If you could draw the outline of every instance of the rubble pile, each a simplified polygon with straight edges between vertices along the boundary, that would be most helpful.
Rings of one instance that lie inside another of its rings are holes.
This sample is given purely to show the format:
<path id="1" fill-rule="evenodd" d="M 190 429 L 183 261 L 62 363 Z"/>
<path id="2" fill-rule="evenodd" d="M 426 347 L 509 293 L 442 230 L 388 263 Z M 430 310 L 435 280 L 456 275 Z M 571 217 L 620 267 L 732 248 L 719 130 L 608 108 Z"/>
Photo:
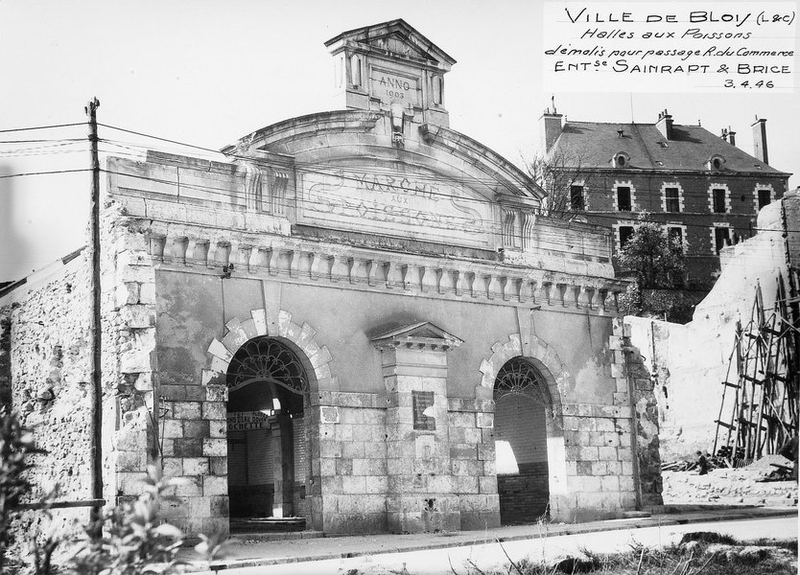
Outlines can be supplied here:
<path id="1" fill-rule="evenodd" d="M 798 483 L 790 478 L 791 461 L 779 455 L 768 455 L 745 467 L 736 468 L 720 467 L 710 469 L 707 475 L 699 475 L 697 469 L 692 465 L 668 464 L 662 472 L 663 484 L 663 498 L 665 504 L 705 504 L 738 505 L 795 506 L 798 501 Z"/>

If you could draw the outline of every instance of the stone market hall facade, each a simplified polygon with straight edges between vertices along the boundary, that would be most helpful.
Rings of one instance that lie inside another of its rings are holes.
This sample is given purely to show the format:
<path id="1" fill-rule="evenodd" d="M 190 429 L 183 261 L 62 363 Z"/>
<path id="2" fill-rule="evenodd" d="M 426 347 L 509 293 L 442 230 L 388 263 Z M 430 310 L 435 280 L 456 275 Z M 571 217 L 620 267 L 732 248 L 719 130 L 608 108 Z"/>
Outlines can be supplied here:
<path id="1" fill-rule="evenodd" d="M 174 522 L 192 532 L 246 528 L 259 518 L 296 518 L 308 528 L 329 533 L 400 532 L 471 529 L 549 518 L 562 521 L 619 516 L 623 511 L 661 503 L 656 418 L 651 382 L 617 322 L 616 298 L 627 286 L 614 278 L 609 234 L 600 227 L 539 216 L 543 192 L 528 176 L 487 147 L 450 128 L 444 101 L 444 76 L 455 61 L 404 21 L 397 20 L 344 33 L 329 41 L 345 109 L 295 118 L 252 132 L 224 150 L 224 163 L 151 151 L 139 159 L 107 158 L 102 222 L 103 378 L 102 448 L 106 501 L 138 493 L 147 464 L 160 458 L 167 473 L 186 479 L 177 489 L 184 503 L 169 510 Z M 66 499 L 90 498 L 92 442 L 87 262 L 82 252 L 0 292 L 4 320 L 0 375 L 12 402 L 49 453 L 34 473 L 62 482 Z"/>

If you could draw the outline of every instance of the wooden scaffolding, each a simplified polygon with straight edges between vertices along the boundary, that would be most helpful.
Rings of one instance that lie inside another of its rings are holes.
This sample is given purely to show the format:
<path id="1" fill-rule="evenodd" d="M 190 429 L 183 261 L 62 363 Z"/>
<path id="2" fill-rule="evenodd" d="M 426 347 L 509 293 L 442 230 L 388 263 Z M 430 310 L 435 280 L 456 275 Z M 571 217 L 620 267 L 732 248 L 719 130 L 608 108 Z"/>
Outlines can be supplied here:
<path id="1" fill-rule="evenodd" d="M 738 321 L 733 349 L 729 360 L 716 427 L 713 454 L 735 467 L 745 465 L 766 455 L 777 453 L 798 431 L 798 345 L 800 341 L 797 309 L 799 297 L 787 298 L 787 291 L 794 294 L 797 279 L 793 272 L 789 278 L 789 286 L 785 285 L 783 277 L 779 276 L 775 303 L 771 310 L 765 309 L 760 284 L 756 288 L 750 319 L 744 326 Z"/>

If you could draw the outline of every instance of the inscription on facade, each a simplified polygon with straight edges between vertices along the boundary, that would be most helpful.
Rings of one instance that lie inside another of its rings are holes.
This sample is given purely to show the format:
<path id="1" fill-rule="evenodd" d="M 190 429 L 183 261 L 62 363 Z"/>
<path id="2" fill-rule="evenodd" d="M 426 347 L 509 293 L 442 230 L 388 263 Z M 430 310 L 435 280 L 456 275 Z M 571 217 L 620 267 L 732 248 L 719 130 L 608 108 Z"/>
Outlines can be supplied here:
<path id="1" fill-rule="evenodd" d="M 251 411 L 249 412 L 232 412 L 227 414 L 227 427 L 228 431 L 241 431 L 270 428 L 269 415 L 259 411 Z"/>
<path id="2" fill-rule="evenodd" d="M 415 78 L 411 78 L 399 75 L 376 68 L 372 68 L 370 78 L 370 89 L 371 95 L 385 101 L 400 101 L 406 104 L 417 104 L 417 82 Z"/>
<path id="3" fill-rule="evenodd" d="M 329 174 L 309 173 L 303 175 L 306 202 L 304 212 L 309 219 L 342 223 L 355 229 L 369 228 L 375 230 L 410 233 L 420 237 L 428 236 L 437 239 L 457 237 L 469 238 L 469 244 L 484 244 L 487 237 L 479 237 L 484 233 L 488 234 L 492 219 L 489 204 L 481 198 L 469 195 L 462 190 L 460 185 L 452 185 L 433 176 L 376 172 L 372 173 L 344 170 Z"/>

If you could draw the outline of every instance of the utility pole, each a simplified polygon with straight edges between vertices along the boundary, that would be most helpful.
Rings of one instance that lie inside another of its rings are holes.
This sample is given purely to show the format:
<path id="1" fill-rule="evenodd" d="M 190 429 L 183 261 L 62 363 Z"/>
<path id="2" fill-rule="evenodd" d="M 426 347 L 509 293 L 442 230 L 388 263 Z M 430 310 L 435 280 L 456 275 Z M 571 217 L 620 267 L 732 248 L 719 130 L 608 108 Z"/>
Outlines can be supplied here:
<path id="1" fill-rule="evenodd" d="M 93 394 L 92 417 L 92 439 L 93 443 L 92 460 L 93 479 L 92 496 L 95 501 L 91 515 L 93 535 L 97 537 L 102 533 L 101 516 L 102 504 L 98 502 L 103 499 L 102 426 L 102 386 L 101 369 L 102 347 L 101 303 L 100 250 L 100 166 L 98 152 L 97 118 L 96 111 L 100 104 L 96 96 L 87 104 L 85 111 L 89 118 L 89 136 L 91 159 L 92 182 L 90 220 L 91 252 L 90 292 L 92 296 L 92 322 L 91 326 L 92 356 L 92 384 Z"/>

